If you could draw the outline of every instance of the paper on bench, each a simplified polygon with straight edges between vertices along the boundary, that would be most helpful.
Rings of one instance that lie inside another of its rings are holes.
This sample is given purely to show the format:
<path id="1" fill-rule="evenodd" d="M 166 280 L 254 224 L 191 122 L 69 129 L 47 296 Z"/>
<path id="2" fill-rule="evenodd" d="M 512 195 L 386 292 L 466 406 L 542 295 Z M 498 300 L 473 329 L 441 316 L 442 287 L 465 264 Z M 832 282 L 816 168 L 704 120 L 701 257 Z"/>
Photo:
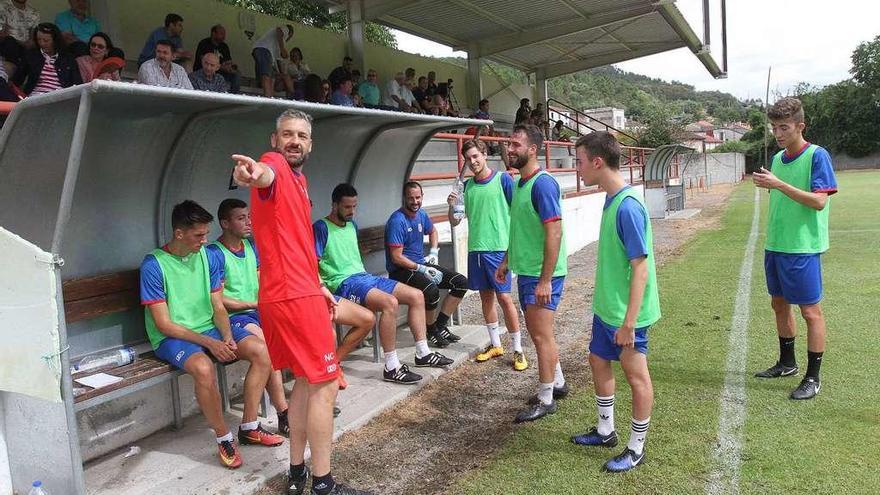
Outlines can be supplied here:
<path id="1" fill-rule="evenodd" d="M 115 376 L 104 373 L 98 373 L 93 375 L 81 378 L 76 378 L 75 381 L 83 385 L 93 388 L 99 388 L 118 383 L 124 379 L 121 377 Z"/>

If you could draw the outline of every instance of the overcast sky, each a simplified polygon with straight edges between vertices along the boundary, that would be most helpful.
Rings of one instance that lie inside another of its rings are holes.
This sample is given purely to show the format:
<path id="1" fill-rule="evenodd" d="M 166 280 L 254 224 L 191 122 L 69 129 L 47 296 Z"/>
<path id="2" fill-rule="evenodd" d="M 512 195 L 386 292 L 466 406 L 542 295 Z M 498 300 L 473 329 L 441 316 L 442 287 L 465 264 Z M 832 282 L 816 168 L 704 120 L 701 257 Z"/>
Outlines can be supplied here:
<path id="1" fill-rule="evenodd" d="M 849 78 L 850 54 L 860 42 L 871 40 L 880 33 L 880 2 L 873 0 L 839 0 L 832 2 L 816 0 L 727 0 L 729 78 L 715 81 L 689 50 L 681 49 L 618 64 L 621 69 L 667 80 L 676 80 L 690 84 L 701 90 L 718 90 L 731 93 L 741 98 L 764 98 L 768 67 L 772 66 L 770 89 L 772 101 L 775 93 L 786 93 L 800 81 L 822 86 Z M 436 56 L 453 55 L 451 48 L 396 31 L 400 50 Z M 702 38 L 702 0 L 677 0 L 677 5 L 698 35 Z M 719 0 L 711 0 L 713 25 L 711 49 L 720 67 L 721 57 Z"/>

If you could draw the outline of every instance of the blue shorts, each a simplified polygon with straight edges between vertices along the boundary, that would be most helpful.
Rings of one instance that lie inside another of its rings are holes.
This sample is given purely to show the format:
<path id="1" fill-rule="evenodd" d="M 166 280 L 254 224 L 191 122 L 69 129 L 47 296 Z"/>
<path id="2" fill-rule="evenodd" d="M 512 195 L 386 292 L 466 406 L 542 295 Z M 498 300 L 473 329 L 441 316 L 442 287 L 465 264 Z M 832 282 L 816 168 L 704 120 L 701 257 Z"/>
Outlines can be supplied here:
<path id="1" fill-rule="evenodd" d="M 370 290 L 377 289 L 391 295 L 398 282 L 384 277 L 380 277 L 367 273 L 359 273 L 346 278 L 336 289 L 335 294 L 342 298 L 347 299 L 357 304 L 365 304 L 367 295 Z"/>
<path id="2" fill-rule="evenodd" d="M 252 56 L 255 61 L 255 75 L 259 83 L 259 78 L 262 76 L 273 77 L 275 70 L 275 63 L 273 55 L 268 49 L 260 47 L 252 49 Z"/>
<path id="3" fill-rule="evenodd" d="M 495 279 L 495 271 L 503 260 L 505 255 L 504 251 L 485 251 L 481 252 L 468 252 L 468 271 L 467 276 L 469 284 L 468 288 L 475 291 L 488 290 L 492 290 L 499 293 L 511 293 L 511 275 L 509 271 L 505 282 L 500 284 Z"/>
<path id="4" fill-rule="evenodd" d="M 258 313 L 255 309 L 250 311 L 247 311 L 230 316 L 230 323 L 233 328 L 239 328 L 244 329 L 249 324 L 253 324 L 257 326 L 261 326 Z"/>
<path id="5" fill-rule="evenodd" d="M 615 343 L 616 328 L 607 324 L 594 314 L 592 329 L 592 339 L 589 345 L 589 352 L 596 355 L 601 358 L 610 361 L 619 361 L 619 357 L 623 348 Z M 634 349 L 643 354 L 647 355 L 648 349 L 648 327 L 635 328 Z"/>
<path id="6" fill-rule="evenodd" d="M 159 358 L 169 363 L 178 368 L 183 369 L 185 363 L 188 358 L 194 354 L 201 352 L 210 355 L 207 349 L 194 343 L 180 339 L 170 338 L 165 338 L 155 350 L 155 355 Z M 233 326 L 231 329 L 234 341 L 237 343 L 246 338 L 253 335 L 242 328 Z M 220 332 L 217 328 L 213 328 L 202 333 L 202 335 L 219 340 L 222 340 Z"/>
<path id="7" fill-rule="evenodd" d="M 539 277 L 520 275 L 518 277 L 518 289 L 520 305 L 524 312 L 527 305 L 537 305 L 534 292 L 539 280 Z M 555 311 L 560 301 L 563 292 L 565 276 L 559 276 L 551 278 L 551 298 L 550 303 L 542 307 Z"/>
<path id="8" fill-rule="evenodd" d="M 771 296 L 782 296 L 789 304 L 804 305 L 816 304 L 821 301 L 823 292 L 820 254 L 791 254 L 765 251 L 764 264 L 768 291 Z"/>

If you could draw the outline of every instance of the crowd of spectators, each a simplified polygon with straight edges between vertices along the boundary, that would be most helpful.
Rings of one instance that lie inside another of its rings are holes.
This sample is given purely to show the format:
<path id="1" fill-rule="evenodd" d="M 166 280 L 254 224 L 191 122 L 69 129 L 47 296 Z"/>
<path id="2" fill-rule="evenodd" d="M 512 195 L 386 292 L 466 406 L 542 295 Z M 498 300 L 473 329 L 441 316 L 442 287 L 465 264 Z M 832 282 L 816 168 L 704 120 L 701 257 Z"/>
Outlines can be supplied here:
<path id="1" fill-rule="evenodd" d="M 0 0 L 0 100 L 11 101 L 99 79 L 120 81 L 125 64 L 125 54 L 101 28 L 100 20 L 90 15 L 89 0 L 68 0 L 70 8 L 58 13 L 52 23 L 41 22 L 41 14 L 25 0 Z M 379 109 L 440 116 L 460 116 L 454 105 L 453 79 L 439 84 L 434 70 L 418 77 L 413 67 L 397 73 L 392 79 L 383 83 L 375 69 L 367 69 L 365 79 L 348 56 L 324 78 L 312 72 L 300 47 L 286 48 L 296 33 L 292 24 L 273 26 L 254 41 L 251 54 L 260 91 L 266 97 L 280 97 L 343 106 Z M 137 82 L 145 85 L 226 93 L 238 93 L 241 89 L 241 74 L 226 42 L 226 30 L 221 24 L 213 25 L 208 36 L 198 42 L 195 52 L 186 48 L 183 38 L 184 18 L 178 14 L 170 13 L 165 16 L 164 23 L 150 33 L 137 57 Z"/>

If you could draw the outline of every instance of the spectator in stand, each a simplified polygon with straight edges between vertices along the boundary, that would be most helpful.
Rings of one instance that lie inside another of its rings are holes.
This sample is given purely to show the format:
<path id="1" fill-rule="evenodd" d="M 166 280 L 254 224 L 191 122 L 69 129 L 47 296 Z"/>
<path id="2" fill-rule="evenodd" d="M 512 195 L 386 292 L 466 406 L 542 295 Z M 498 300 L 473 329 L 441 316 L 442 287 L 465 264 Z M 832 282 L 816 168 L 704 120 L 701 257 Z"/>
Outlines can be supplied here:
<path id="1" fill-rule="evenodd" d="M 70 53 L 75 57 L 89 55 L 90 50 L 87 44 L 92 36 L 101 31 L 100 22 L 94 17 L 89 15 L 89 0 L 68 0 L 70 9 L 59 12 L 55 17 L 55 23 L 62 32 L 62 37 L 67 46 Z M 111 56 L 119 56 L 115 54 Z"/>
<path id="2" fill-rule="evenodd" d="M 26 50 L 21 60 L 21 66 L 13 78 L 13 82 L 20 87 L 25 94 L 30 96 L 49 92 L 83 83 L 75 59 L 67 53 L 58 27 L 51 23 L 40 23 L 35 29 L 32 42 L 34 46 Z"/>
<path id="3" fill-rule="evenodd" d="M 329 103 L 332 91 L 331 88 L 331 84 L 328 79 L 323 79 L 321 86 L 321 103 Z"/>
<path id="4" fill-rule="evenodd" d="M 488 99 L 482 99 L 478 104 L 478 111 L 474 113 L 472 117 L 478 119 L 487 120 L 491 120 L 491 115 L 489 111 L 489 107 L 490 103 Z"/>
<path id="5" fill-rule="evenodd" d="M 194 89 L 184 68 L 173 62 L 174 50 L 174 46 L 171 41 L 165 40 L 159 40 L 156 45 L 154 57 L 143 63 L 139 69 L 138 78 L 139 83 L 154 86 L 183 89 Z"/>
<path id="6" fill-rule="evenodd" d="M 413 96 L 416 103 L 424 113 L 434 115 L 439 115 L 442 107 L 435 105 L 434 98 L 427 94 L 428 82 L 427 78 L 424 75 L 418 78 L 418 84 L 412 91 Z"/>
<path id="7" fill-rule="evenodd" d="M 303 53 L 299 47 L 295 47 L 290 50 L 290 59 L 287 65 L 287 72 L 294 82 L 300 82 L 311 73 L 309 66 L 305 63 Z"/>
<path id="8" fill-rule="evenodd" d="M 259 80 L 265 97 L 274 97 L 274 87 L 275 75 L 279 73 L 288 96 L 293 96 L 294 90 L 291 78 L 281 67 L 281 61 L 288 59 L 288 52 L 284 44 L 294 36 L 294 27 L 290 23 L 283 27 L 279 26 L 270 29 L 254 43 L 252 53 L 255 63 L 255 74 Z"/>
<path id="9" fill-rule="evenodd" d="M 530 103 L 528 98 L 523 98 L 520 102 L 520 106 L 515 115 L 515 125 L 526 124 L 530 117 L 531 113 Z"/>
<path id="10" fill-rule="evenodd" d="M 361 99 L 363 106 L 367 108 L 377 108 L 380 104 L 380 91 L 377 84 L 378 78 L 377 72 L 373 69 L 369 69 L 367 73 L 367 80 L 358 85 L 357 92 Z"/>
<path id="11" fill-rule="evenodd" d="M 438 93 L 438 86 L 436 82 L 436 71 L 429 71 L 427 75 L 428 85 L 427 91 L 428 95 L 433 96 Z"/>
<path id="12" fill-rule="evenodd" d="M 36 27 L 40 22 L 40 13 L 32 7 L 27 5 L 27 1 L 0 0 L 0 55 L 4 60 L 6 72 L 13 78 L 17 69 L 21 64 L 25 49 L 33 47 L 33 34 Z"/>
<path id="13" fill-rule="evenodd" d="M 303 84 L 303 99 L 308 102 L 315 103 L 322 103 L 323 98 L 322 79 L 317 75 L 313 73 L 305 77 Z"/>
<path id="14" fill-rule="evenodd" d="M 409 111 L 405 108 L 405 104 L 401 97 L 401 89 L 403 84 L 405 84 L 405 77 L 403 72 L 397 72 L 392 80 L 390 80 L 386 86 L 385 97 L 384 95 L 383 103 L 385 106 L 392 107 L 397 110 Z"/>
<path id="15" fill-rule="evenodd" d="M 564 129 L 564 121 L 560 119 L 556 121 L 551 133 L 551 137 L 553 141 L 570 142 L 571 135 L 568 131 Z"/>
<path id="16" fill-rule="evenodd" d="M 425 113 L 416 99 L 412 91 L 415 86 L 415 81 L 412 79 L 407 79 L 401 87 L 401 95 L 402 99 L 406 104 L 409 109 L 408 111 L 412 113 Z"/>
<path id="17" fill-rule="evenodd" d="M 115 49 L 108 35 L 102 32 L 97 32 L 88 39 L 89 54 L 77 57 L 76 60 L 83 83 L 88 83 L 95 79 L 121 81 L 120 71 L 125 65 L 124 59 L 117 57 L 113 57 L 109 54 Z"/>
<path id="18" fill-rule="evenodd" d="M 351 81 L 352 77 L 353 59 L 349 56 L 344 57 L 342 65 L 335 68 L 333 70 L 327 78 L 331 84 L 331 89 L 335 90 L 345 77 Z"/>
<path id="19" fill-rule="evenodd" d="M 0 57 L 0 101 L 11 101 L 15 102 L 19 101 L 19 97 L 15 93 L 9 86 L 9 79 L 4 66 L 2 57 Z"/>
<path id="20" fill-rule="evenodd" d="M 228 93 L 230 89 L 229 82 L 219 74 L 220 64 L 220 58 L 214 52 L 209 52 L 204 54 L 201 62 L 202 68 L 190 74 L 189 78 L 192 85 L 193 89 L 212 92 L 224 93 Z"/>
<path id="21" fill-rule="evenodd" d="M 169 41 L 173 49 L 172 61 L 176 63 L 187 67 L 191 69 L 193 60 L 193 52 L 183 49 L 183 41 L 181 37 L 183 29 L 183 18 L 179 15 L 174 13 L 170 13 L 166 15 L 164 22 L 164 27 L 159 27 L 154 30 L 147 39 L 138 58 L 138 63 L 139 67 L 148 60 L 152 59 L 155 55 L 157 45 L 159 41 L 164 40 Z"/>
<path id="22" fill-rule="evenodd" d="M 331 104 L 341 106 L 352 107 L 356 106 L 352 97 L 353 83 L 351 79 L 343 77 L 339 82 L 339 84 L 332 94 L 330 101 Z"/>
<path id="23" fill-rule="evenodd" d="M 220 69 L 216 72 L 225 79 L 229 84 L 229 92 L 238 94 L 240 91 L 240 75 L 237 64 L 233 62 L 230 50 L 228 46 L 225 42 L 226 36 L 226 31 L 223 25 L 218 24 L 211 27 L 210 36 L 201 40 L 197 47 L 193 67 L 194 71 L 202 70 L 202 62 L 203 58 L 206 53 L 213 53 L 218 56 L 220 63 Z"/>

